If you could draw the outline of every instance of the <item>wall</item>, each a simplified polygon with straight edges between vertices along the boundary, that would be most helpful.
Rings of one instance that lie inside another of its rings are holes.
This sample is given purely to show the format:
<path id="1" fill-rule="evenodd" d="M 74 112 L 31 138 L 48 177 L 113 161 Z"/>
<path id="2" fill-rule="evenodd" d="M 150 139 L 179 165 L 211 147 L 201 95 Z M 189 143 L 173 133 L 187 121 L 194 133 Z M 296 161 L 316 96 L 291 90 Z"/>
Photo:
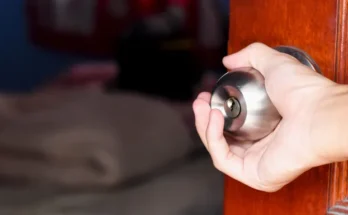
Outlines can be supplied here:
<path id="1" fill-rule="evenodd" d="M 0 0 L 0 81 L 0 91 L 17 90 L 27 90 L 39 83 L 45 78 L 53 75 L 74 62 L 80 61 L 84 59 L 78 57 L 39 49 L 30 44 L 26 36 L 26 27 L 24 9 L 24 0 Z"/>

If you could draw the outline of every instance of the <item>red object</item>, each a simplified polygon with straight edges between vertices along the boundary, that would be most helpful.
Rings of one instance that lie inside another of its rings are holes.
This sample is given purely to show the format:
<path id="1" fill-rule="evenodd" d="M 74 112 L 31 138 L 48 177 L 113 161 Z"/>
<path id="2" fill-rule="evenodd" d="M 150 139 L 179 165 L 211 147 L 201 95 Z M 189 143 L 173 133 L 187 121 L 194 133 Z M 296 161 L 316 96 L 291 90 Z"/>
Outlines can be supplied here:
<path id="1" fill-rule="evenodd" d="M 125 18 L 115 18 L 109 11 L 109 0 L 96 0 L 97 4 L 95 8 L 95 27 L 93 32 L 89 35 L 80 35 L 72 33 L 68 33 L 52 29 L 52 28 L 40 25 L 38 4 L 43 4 L 42 0 L 26 0 L 27 18 L 28 27 L 30 40 L 38 46 L 55 50 L 67 52 L 74 52 L 87 55 L 102 56 L 111 56 L 113 51 L 113 46 L 118 36 L 135 21 L 150 15 L 163 12 L 169 4 L 177 4 L 183 7 L 188 15 L 187 27 L 190 37 L 195 37 L 196 21 L 196 9 L 195 4 L 196 0 L 127 0 L 130 8 L 130 13 Z M 53 13 L 47 12 L 44 16 L 48 17 Z"/>
<path id="2" fill-rule="evenodd" d="M 149 16 L 153 14 L 158 12 L 158 10 L 161 10 L 160 6 L 156 0 L 138 0 L 133 2 L 133 6 L 135 6 L 136 11 L 133 11 L 133 13 L 136 12 L 138 16 L 143 17 Z"/>
<path id="3" fill-rule="evenodd" d="M 105 14 L 105 9 L 109 0 L 98 0 L 95 15 L 95 30 L 91 35 L 87 36 L 82 36 L 71 33 L 67 33 L 59 31 L 40 25 L 39 18 L 39 10 L 37 6 L 41 1 L 37 0 L 27 0 L 26 9 L 27 7 L 27 18 L 29 34 L 30 39 L 33 43 L 42 47 L 48 48 L 61 51 L 76 52 L 84 54 L 89 54 L 105 56 L 110 54 L 111 50 L 110 45 L 111 44 L 109 32 L 106 30 L 113 24 L 108 16 Z"/>

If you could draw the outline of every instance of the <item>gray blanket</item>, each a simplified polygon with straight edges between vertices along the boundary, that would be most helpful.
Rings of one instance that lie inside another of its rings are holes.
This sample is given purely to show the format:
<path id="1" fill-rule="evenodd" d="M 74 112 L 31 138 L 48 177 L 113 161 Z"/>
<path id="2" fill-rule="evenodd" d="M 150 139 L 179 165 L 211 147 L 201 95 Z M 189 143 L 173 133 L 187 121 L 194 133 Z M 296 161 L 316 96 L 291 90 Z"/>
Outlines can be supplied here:
<path id="1" fill-rule="evenodd" d="M 110 190 L 104 192 L 66 193 L 58 193 L 53 191 L 18 188 L 15 189 L 7 188 L 0 189 L 0 214 L 9 215 L 117 215 L 215 215 L 222 214 L 223 192 L 223 176 L 211 165 L 211 159 L 207 157 L 201 157 L 178 167 L 171 171 L 155 177 L 149 181 L 131 186 L 124 189 Z"/>

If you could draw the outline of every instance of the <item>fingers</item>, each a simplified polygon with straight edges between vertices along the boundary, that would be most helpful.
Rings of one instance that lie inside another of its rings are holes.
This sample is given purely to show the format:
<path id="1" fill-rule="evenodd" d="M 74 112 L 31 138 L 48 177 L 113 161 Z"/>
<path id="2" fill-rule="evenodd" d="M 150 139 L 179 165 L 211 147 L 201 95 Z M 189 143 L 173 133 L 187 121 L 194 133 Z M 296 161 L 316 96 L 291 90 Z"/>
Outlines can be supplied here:
<path id="1" fill-rule="evenodd" d="M 208 102 L 208 106 L 210 104 L 211 94 L 207 92 L 203 92 L 199 94 L 197 98 L 198 99 L 200 99 L 206 102 L 207 104 Z"/>
<path id="2" fill-rule="evenodd" d="M 296 109 L 298 105 L 291 109 L 290 105 L 299 103 L 292 100 L 292 104 L 290 104 L 290 95 L 297 95 L 293 93 L 297 90 L 308 86 L 313 82 L 319 83 L 317 78 L 313 78 L 313 74 L 318 78 L 318 74 L 302 64 L 293 57 L 289 55 L 279 52 L 261 43 L 254 43 L 239 51 L 222 59 L 224 64 L 229 70 L 241 67 L 252 67 L 259 71 L 265 77 L 265 87 L 268 95 L 276 108 L 282 116 Z M 283 95 L 289 95 L 288 100 Z"/>
<path id="3" fill-rule="evenodd" d="M 222 113 L 218 110 L 213 109 L 210 113 L 208 126 L 206 134 L 206 139 L 208 146 L 209 151 L 213 161 L 214 165 L 217 169 L 238 180 L 240 180 L 242 175 L 243 167 L 243 159 L 236 154 L 232 152 L 225 138 L 223 133 L 224 119 Z M 235 146 L 233 149 L 238 153 L 242 153 L 242 147 L 236 148 Z"/>
<path id="4" fill-rule="evenodd" d="M 224 66 L 228 69 L 232 69 L 240 67 L 252 67 L 261 72 L 265 78 L 276 70 L 270 68 L 276 68 L 278 64 L 279 66 L 285 62 L 290 62 L 300 64 L 295 58 L 279 52 L 261 43 L 254 43 L 234 54 L 227 56 L 223 58 L 223 62 Z"/>
<path id="5" fill-rule="evenodd" d="M 227 154 L 230 152 L 229 147 L 225 138 L 223 134 L 224 126 L 224 119 L 222 113 L 218 110 L 212 109 L 209 116 L 209 121 L 206 134 L 206 138 L 208 143 L 208 147 L 212 157 L 214 160 L 216 157 L 216 155 L 220 156 L 223 154 Z"/>
<path id="6" fill-rule="evenodd" d="M 203 143 L 206 147 L 208 149 L 205 135 L 209 120 L 209 116 L 211 108 L 210 107 L 210 99 L 211 95 L 208 93 L 204 92 L 199 94 L 196 100 L 194 101 L 193 106 L 194 113 L 195 117 L 195 123 L 197 131 Z"/>
<path id="7" fill-rule="evenodd" d="M 237 180 L 242 180 L 243 164 L 243 158 L 245 150 L 244 145 L 243 147 L 238 145 L 233 146 L 229 146 L 224 136 L 224 119 L 222 113 L 218 110 L 211 110 L 209 103 L 211 95 L 208 93 L 201 93 L 193 103 L 193 108 L 194 110 L 196 127 L 199 135 L 203 143 L 209 152 L 212 158 L 215 167 L 222 172 Z"/>

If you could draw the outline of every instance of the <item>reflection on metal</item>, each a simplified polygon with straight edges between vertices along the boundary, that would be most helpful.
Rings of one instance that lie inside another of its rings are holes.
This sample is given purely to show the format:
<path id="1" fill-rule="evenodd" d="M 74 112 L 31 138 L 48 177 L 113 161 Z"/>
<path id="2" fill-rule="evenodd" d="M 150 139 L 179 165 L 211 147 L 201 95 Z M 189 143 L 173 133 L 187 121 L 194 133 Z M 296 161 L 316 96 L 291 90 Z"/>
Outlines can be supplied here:
<path id="1" fill-rule="evenodd" d="M 281 116 L 271 101 L 266 91 L 264 83 L 264 78 L 260 72 L 253 68 L 238 68 L 223 75 L 217 82 L 212 94 L 211 103 L 211 108 L 220 110 L 225 119 L 224 130 L 231 134 L 237 141 L 255 141 L 263 138 L 273 131 L 281 120 Z M 276 50 L 292 56 L 298 60 L 303 64 L 309 67 L 315 71 L 321 73 L 320 68 L 310 56 L 303 51 L 297 48 L 288 46 L 280 46 L 275 48 Z"/>

